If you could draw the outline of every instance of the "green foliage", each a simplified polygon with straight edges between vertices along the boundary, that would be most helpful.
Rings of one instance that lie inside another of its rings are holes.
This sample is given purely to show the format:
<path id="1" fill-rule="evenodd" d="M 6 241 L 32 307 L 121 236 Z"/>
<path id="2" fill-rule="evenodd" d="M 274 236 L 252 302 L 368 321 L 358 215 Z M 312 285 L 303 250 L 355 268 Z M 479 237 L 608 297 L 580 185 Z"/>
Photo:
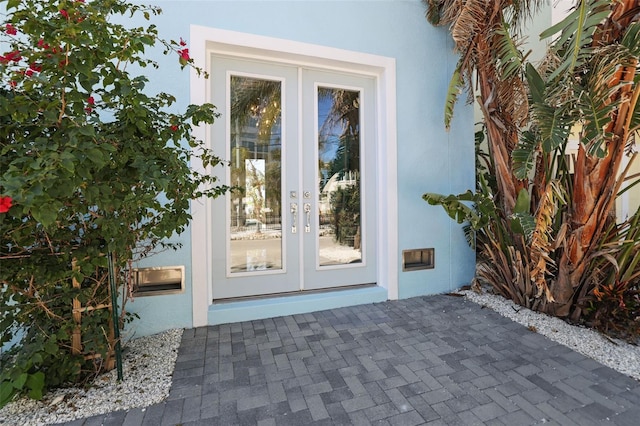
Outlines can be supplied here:
<path id="1" fill-rule="evenodd" d="M 3 355 L 0 394 L 3 404 L 15 394 L 25 394 L 38 399 L 47 388 L 83 381 L 102 371 L 109 347 L 110 316 L 107 309 L 84 310 L 80 326 L 73 318 L 72 306 L 74 298 L 85 308 L 109 303 L 106 253 L 115 253 L 120 277 L 126 275 L 127 262 L 173 245 L 166 239 L 186 229 L 190 219 L 190 200 L 203 196 L 216 197 L 228 189 L 217 185 L 215 175 L 195 173 L 190 166 L 195 161 L 209 171 L 221 160 L 192 135 L 192 126 L 212 123 L 217 116 L 214 105 L 189 105 L 184 112 L 175 112 L 175 98 L 168 93 L 149 94 L 145 89 L 147 76 L 130 74 L 130 70 L 159 66 L 144 54 L 158 44 L 183 67 L 191 64 L 185 42 L 161 40 L 154 24 L 129 29 L 117 23 L 122 17 L 144 22 L 161 11 L 157 8 L 127 3 L 121 0 L 44 2 L 39 0 L 0 1 L 0 8 L 7 10 L 0 31 L 0 76 L 0 196 L 10 198 L 13 206 L 6 212 L 0 212 L 0 344 L 19 339 L 17 346 Z M 80 327 L 83 356 L 71 354 L 71 335 Z"/>

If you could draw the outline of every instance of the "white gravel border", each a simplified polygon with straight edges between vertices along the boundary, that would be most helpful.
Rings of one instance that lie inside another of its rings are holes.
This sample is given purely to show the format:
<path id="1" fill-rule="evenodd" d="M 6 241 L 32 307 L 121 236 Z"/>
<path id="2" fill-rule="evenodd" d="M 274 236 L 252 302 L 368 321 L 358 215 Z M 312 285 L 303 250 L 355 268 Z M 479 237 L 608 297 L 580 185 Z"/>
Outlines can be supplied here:
<path id="1" fill-rule="evenodd" d="M 87 390 L 76 388 L 59 389 L 49 393 L 40 401 L 23 398 L 10 402 L 0 410 L 0 425 L 15 426 L 38 426 L 47 424 L 67 422 L 86 417 L 139 407 L 145 407 L 163 401 L 168 395 L 172 381 L 172 376 L 183 331 L 182 329 L 174 329 L 163 333 L 131 340 L 124 345 L 123 354 L 123 382 L 117 383 L 117 373 L 115 369 L 99 377 L 93 382 L 93 386 Z"/>
<path id="2" fill-rule="evenodd" d="M 592 329 L 571 325 L 560 319 L 541 313 L 532 311 L 516 304 L 512 301 L 496 295 L 466 290 L 459 293 L 464 295 L 467 299 L 491 309 L 503 316 L 532 329 L 552 340 L 566 346 L 615 370 L 640 381 L 640 346 L 636 346 L 619 339 L 611 339 Z"/>
<path id="3" fill-rule="evenodd" d="M 69 422 L 77 419 L 115 411 L 148 406 L 162 401 L 167 397 L 183 329 L 175 329 L 164 333 L 136 339 L 127 343 L 123 359 L 124 381 L 117 383 L 115 370 L 98 378 L 91 389 L 85 390 L 73 388 L 57 390 L 46 395 L 42 402 L 24 398 L 11 402 L 0 410 L 0 425 L 39 426 L 54 423 Z M 467 299 L 486 307 L 551 339 L 637 380 L 640 380 L 640 348 L 624 341 L 606 338 L 594 330 L 571 325 L 557 318 L 531 311 L 499 296 L 471 291 L 460 291 Z"/>

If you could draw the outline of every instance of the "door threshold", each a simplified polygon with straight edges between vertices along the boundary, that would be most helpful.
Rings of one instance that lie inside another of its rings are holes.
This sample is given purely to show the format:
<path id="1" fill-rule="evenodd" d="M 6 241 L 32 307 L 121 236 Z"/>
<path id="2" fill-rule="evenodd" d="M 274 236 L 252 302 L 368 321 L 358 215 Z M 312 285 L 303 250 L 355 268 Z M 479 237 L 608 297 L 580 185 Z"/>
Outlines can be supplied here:
<path id="1" fill-rule="evenodd" d="M 219 300 L 209 306 L 208 313 L 208 325 L 215 325 L 301 314 L 356 305 L 382 302 L 388 300 L 388 289 L 372 284 L 327 289 L 303 291 L 292 293 L 285 293 L 272 295 Z"/>
<path id="2" fill-rule="evenodd" d="M 374 283 L 369 284 L 365 284 L 346 286 L 308 290 L 300 290 L 292 292 L 284 292 L 261 295 L 257 295 L 238 297 L 212 300 L 213 305 L 238 302 L 243 301 L 261 300 L 268 299 L 286 297 L 291 297 L 303 295 L 318 294 L 351 290 L 367 288 L 374 288 L 378 286 Z"/>

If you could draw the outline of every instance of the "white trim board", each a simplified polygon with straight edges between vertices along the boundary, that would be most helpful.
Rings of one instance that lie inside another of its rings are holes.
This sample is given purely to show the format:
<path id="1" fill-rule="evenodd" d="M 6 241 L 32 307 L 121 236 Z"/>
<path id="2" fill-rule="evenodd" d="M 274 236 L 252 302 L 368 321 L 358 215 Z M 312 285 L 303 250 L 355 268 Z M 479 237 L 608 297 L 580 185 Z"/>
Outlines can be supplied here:
<path id="1" fill-rule="evenodd" d="M 259 60 L 324 70 L 339 71 L 376 77 L 376 118 L 377 144 L 376 185 L 378 192 L 376 207 L 378 211 L 377 230 L 377 254 L 378 260 L 377 285 L 386 289 L 388 300 L 398 299 L 398 282 L 399 260 L 398 252 L 397 167 L 396 88 L 396 64 L 393 58 L 288 40 L 193 25 L 190 32 L 190 52 L 195 63 L 209 70 L 211 53 L 223 54 L 238 58 Z M 210 257 L 212 244 L 211 229 L 210 199 L 192 202 L 192 235 L 191 258 L 193 310 L 193 327 L 208 325 L 208 310 L 212 300 L 211 288 L 212 278 Z M 190 103 L 195 104 L 209 103 L 210 83 L 192 70 L 190 78 Z M 206 127 L 194 128 L 194 136 L 208 142 L 209 134 Z M 201 166 L 194 164 L 194 168 L 203 170 Z"/>

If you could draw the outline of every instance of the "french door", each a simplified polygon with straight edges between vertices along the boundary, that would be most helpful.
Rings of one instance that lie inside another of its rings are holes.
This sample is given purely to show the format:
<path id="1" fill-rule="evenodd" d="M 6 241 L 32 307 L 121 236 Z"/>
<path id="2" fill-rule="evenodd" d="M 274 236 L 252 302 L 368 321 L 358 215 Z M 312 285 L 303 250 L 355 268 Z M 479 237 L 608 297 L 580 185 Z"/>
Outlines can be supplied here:
<path id="1" fill-rule="evenodd" d="M 213 299 L 220 299 L 293 292 L 376 283 L 376 193 L 374 173 L 376 152 L 374 79 L 370 77 L 347 73 L 303 68 L 298 66 L 217 56 L 213 56 L 211 65 L 212 101 L 222 115 L 211 128 L 214 151 L 230 161 L 222 182 L 235 188 L 232 193 L 213 201 L 212 257 Z"/>

